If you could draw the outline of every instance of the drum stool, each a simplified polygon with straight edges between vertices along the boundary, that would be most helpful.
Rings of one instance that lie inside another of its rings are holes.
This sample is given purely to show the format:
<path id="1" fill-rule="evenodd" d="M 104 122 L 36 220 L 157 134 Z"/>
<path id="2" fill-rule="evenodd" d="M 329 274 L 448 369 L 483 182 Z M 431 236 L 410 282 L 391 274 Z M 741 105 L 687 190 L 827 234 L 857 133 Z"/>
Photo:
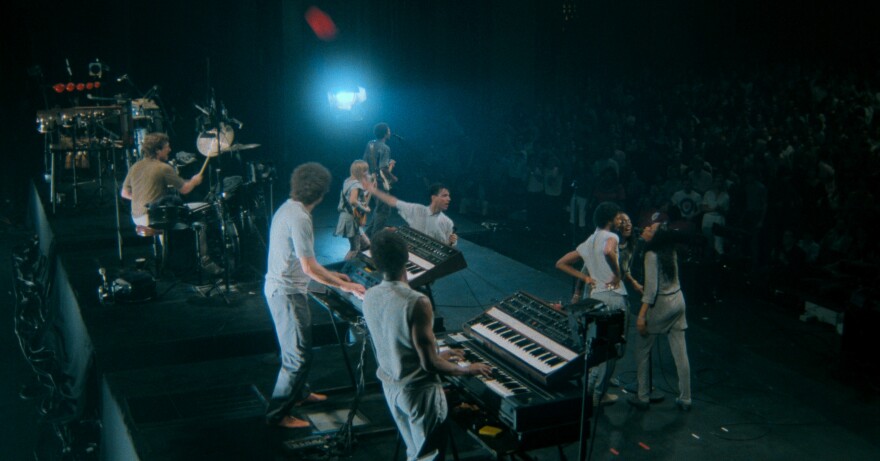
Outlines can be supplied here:
<path id="1" fill-rule="evenodd" d="M 157 277 L 161 275 L 161 270 L 167 256 L 166 245 L 162 243 L 163 230 L 141 225 L 136 225 L 136 234 L 141 237 L 153 237 L 153 251 L 156 262 L 156 275 Z"/>

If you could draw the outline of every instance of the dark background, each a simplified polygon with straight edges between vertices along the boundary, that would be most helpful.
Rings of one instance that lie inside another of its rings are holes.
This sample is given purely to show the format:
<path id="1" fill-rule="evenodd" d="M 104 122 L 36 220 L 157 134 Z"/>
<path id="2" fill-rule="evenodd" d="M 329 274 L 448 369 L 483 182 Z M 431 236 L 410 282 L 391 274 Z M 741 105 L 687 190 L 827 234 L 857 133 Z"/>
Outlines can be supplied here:
<path id="1" fill-rule="evenodd" d="M 88 64 L 98 58 L 108 66 L 96 95 L 138 97 L 154 85 L 160 87 L 158 101 L 171 120 L 173 150 L 195 151 L 197 104 L 204 105 L 212 92 L 245 127 L 236 133 L 236 141 L 263 145 L 249 155 L 276 162 L 283 178 L 294 165 L 310 159 L 327 163 L 339 177 L 360 153 L 374 123 L 385 120 L 408 141 L 396 149 L 397 156 L 416 157 L 450 130 L 459 130 L 481 149 L 481 134 L 490 131 L 497 116 L 518 104 L 529 105 L 564 94 L 576 94 L 585 79 L 610 79 L 656 67 L 680 67 L 706 71 L 731 65 L 757 66 L 792 60 L 817 60 L 831 66 L 863 67 L 874 73 L 880 36 L 875 30 L 878 6 L 828 1 L 623 0 L 612 2 L 514 0 L 510 1 L 233 1 L 102 1 L 12 2 L 3 6 L 0 85 L 2 89 L 3 197 L 7 203 L 19 201 L 27 178 L 42 171 L 42 139 L 33 126 L 37 109 L 86 105 L 88 101 L 54 93 L 50 87 L 56 83 L 88 81 Z M 369 98 L 358 117 L 334 112 L 326 104 L 326 93 L 332 85 L 364 85 Z M 339 31 L 334 41 L 319 41 L 302 16 L 311 4 L 331 15 Z M 136 88 L 115 80 L 127 73 Z M 73 76 L 68 75 L 64 59 L 69 60 Z"/>

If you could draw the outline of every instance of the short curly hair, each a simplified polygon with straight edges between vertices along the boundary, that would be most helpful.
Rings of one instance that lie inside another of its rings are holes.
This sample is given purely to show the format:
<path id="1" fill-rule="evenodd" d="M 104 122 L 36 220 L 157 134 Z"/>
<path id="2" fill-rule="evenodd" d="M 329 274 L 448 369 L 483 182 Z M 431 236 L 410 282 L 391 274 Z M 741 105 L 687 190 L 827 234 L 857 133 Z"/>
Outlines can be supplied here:
<path id="1" fill-rule="evenodd" d="M 593 218 L 594 223 L 597 228 L 604 228 L 608 223 L 613 222 L 616 216 L 621 210 L 620 206 L 613 202 L 601 202 L 594 211 Z"/>
<path id="2" fill-rule="evenodd" d="M 382 122 L 374 125 L 374 133 L 375 139 L 381 139 L 385 137 L 389 129 L 389 124 Z"/>
<path id="3" fill-rule="evenodd" d="M 371 254 L 377 268 L 384 273 L 386 278 L 390 280 L 396 280 L 405 270 L 405 265 L 408 261 L 408 251 L 406 243 L 404 239 L 394 231 L 390 229 L 385 229 L 375 234 L 371 243 Z"/>
<path id="4" fill-rule="evenodd" d="M 328 192 L 332 177 L 328 169 L 316 162 L 309 162 L 298 166 L 291 174 L 290 183 L 290 199 L 301 202 L 305 205 L 311 205 L 322 199 L 324 195 Z"/>

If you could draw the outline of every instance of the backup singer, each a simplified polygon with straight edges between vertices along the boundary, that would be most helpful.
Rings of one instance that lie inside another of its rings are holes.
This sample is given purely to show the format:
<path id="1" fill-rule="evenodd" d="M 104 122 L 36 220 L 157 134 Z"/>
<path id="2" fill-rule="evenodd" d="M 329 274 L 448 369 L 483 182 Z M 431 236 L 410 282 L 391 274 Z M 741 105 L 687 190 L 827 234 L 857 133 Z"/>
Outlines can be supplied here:
<path id="1" fill-rule="evenodd" d="M 370 173 L 377 183 L 381 184 L 382 190 L 387 193 L 398 179 L 392 172 L 395 162 L 391 157 L 391 150 L 387 143 L 391 136 L 391 130 L 387 123 L 380 123 L 374 126 L 374 139 L 368 142 L 362 159 L 368 163 Z M 377 201 L 370 221 L 365 231 L 369 237 L 384 228 L 387 221 L 391 214 L 392 210 L 387 204 Z"/>
<path id="2" fill-rule="evenodd" d="M 167 162 L 171 149 L 169 139 L 166 133 L 150 133 L 144 136 L 142 148 L 144 158 L 136 162 L 129 170 L 124 180 L 121 192 L 122 197 L 131 201 L 132 220 L 136 225 L 149 226 L 149 218 L 147 212 L 147 206 L 166 196 L 169 186 L 185 196 L 203 181 L 201 173 L 197 174 L 187 181 L 181 178 Z"/>
<path id="3" fill-rule="evenodd" d="M 687 327 L 685 302 L 679 282 L 674 232 L 661 229 L 657 223 L 645 228 L 641 237 L 647 242 L 645 258 L 645 282 L 641 308 L 637 318 L 636 325 L 640 335 L 636 348 L 637 377 L 638 381 L 638 397 L 628 401 L 631 405 L 643 410 L 649 408 L 650 402 L 649 362 L 653 345 L 660 333 L 666 335 L 677 371 L 679 383 L 680 395 L 674 402 L 683 412 L 691 409 L 690 371 L 685 339 L 685 331 Z"/>
<path id="4" fill-rule="evenodd" d="M 375 234 L 372 242 L 371 253 L 376 265 L 384 274 L 384 280 L 366 293 L 363 304 L 364 317 L 373 342 L 378 364 L 377 376 L 381 380 L 387 404 L 406 445 L 408 460 L 442 459 L 446 438 L 447 404 L 438 375 L 475 375 L 490 376 L 492 367 L 483 363 L 471 363 L 466 368 L 450 361 L 461 359 L 461 354 L 453 350 L 439 352 L 433 330 L 433 315 L 431 302 L 422 294 L 410 288 L 407 282 L 405 265 L 408 260 L 408 251 L 405 241 L 390 229 Z"/>
<path id="5" fill-rule="evenodd" d="M 583 281 L 591 287 L 590 298 L 598 300 L 605 304 L 606 309 L 626 312 L 627 305 L 626 290 L 622 283 L 618 255 L 619 238 L 614 232 L 615 219 L 620 211 L 619 206 L 611 201 L 598 204 L 593 217 L 596 228 L 593 234 L 573 251 L 569 252 L 557 261 L 556 267 L 571 276 Z M 618 399 L 613 395 L 604 396 L 608 379 L 613 373 L 617 360 L 611 359 L 590 369 L 588 381 L 588 389 L 593 395 L 593 405 L 613 403 Z M 580 261 L 584 262 L 585 273 L 574 267 Z M 591 323 L 590 328 L 595 329 L 595 323 Z"/>
<path id="6" fill-rule="evenodd" d="M 362 228 L 370 211 L 368 204 L 369 196 L 363 184 L 370 181 L 367 161 L 357 160 L 351 164 L 350 175 L 343 183 L 337 210 L 340 213 L 334 235 L 348 238 L 350 247 L 343 260 L 349 260 L 355 257 L 360 251 L 369 247 L 369 239 Z"/>
<path id="7" fill-rule="evenodd" d="M 361 284 L 352 283 L 346 275 L 329 271 L 317 262 L 314 249 L 314 233 L 311 212 L 321 202 L 328 190 L 331 179 L 329 171 L 318 163 L 310 162 L 299 166 L 292 173 L 290 183 L 290 197 L 274 214 L 270 228 L 268 267 L 265 279 L 264 292 L 274 324 L 281 354 L 281 365 L 266 416 L 267 424 L 288 428 L 302 428 L 310 426 L 308 422 L 291 414 L 294 406 L 326 400 L 326 395 L 308 392 L 307 380 L 312 360 L 311 316 L 307 298 L 307 287 L 310 280 L 339 288 L 347 292 L 363 295 L 365 289 Z"/>
<path id="8" fill-rule="evenodd" d="M 372 184 L 367 184 L 367 190 L 375 196 L 377 200 L 397 209 L 402 218 L 414 229 L 425 234 L 434 239 L 446 244 L 454 246 L 458 240 L 453 221 L 442 212 L 447 210 L 451 201 L 450 191 L 443 184 L 435 183 L 429 187 L 430 204 L 428 206 L 406 202 L 382 191 Z"/>

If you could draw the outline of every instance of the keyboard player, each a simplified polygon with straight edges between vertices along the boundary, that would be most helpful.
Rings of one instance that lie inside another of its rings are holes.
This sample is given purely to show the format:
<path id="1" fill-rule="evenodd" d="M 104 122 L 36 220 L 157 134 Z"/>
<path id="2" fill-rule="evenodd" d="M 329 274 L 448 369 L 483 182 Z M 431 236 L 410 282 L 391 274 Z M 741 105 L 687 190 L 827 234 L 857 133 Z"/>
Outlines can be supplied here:
<path id="1" fill-rule="evenodd" d="M 429 187 L 430 205 L 424 205 L 406 202 L 378 189 L 375 184 L 365 184 L 366 190 L 375 197 L 390 206 L 396 208 L 401 216 L 410 227 L 429 236 L 434 239 L 451 246 L 455 246 L 458 240 L 457 234 L 455 234 L 453 221 L 443 213 L 448 209 L 451 199 L 450 190 L 438 182 Z"/>
<path id="2" fill-rule="evenodd" d="M 372 257 L 377 267 L 384 275 L 384 280 L 378 285 L 368 290 L 363 301 L 363 313 L 373 342 L 378 364 L 377 376 L 382 383 L 386 401 L 407 448 L 407 459 L 442 459 L 448 433 L 446 400 L 438 375 L 460 375 L 491 376 L 491 367 L 484 363 L 470 363 L 466 366 L 455 364 L 463 355 L 454 349 L 439 353 L 433 330 L 433 313 L 431 303 L 426 296 L 410 288 L 407 282 L 405 264 L 409 260 L 406 242 L 392 231 L 384 230 L 374 236 L 371 247 Z"/>

